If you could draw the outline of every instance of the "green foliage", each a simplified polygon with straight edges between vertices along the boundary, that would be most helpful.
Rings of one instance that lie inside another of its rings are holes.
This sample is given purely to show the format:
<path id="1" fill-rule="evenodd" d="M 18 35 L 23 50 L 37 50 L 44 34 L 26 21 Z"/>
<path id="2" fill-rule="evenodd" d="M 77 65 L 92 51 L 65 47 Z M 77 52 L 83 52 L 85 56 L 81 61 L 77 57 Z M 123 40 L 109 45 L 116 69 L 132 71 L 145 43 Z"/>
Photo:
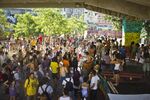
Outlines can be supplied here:
<path id="1" fill-rule="evenodd" d="M 4 31 L 10 27 L 10 25 L 7 21 L 6 17 L 3 10 L 1 8 L 0 11 L 0 34 L 3 34 L 4 32 L 4 35 L 9 35 L 8 32 Z M 8 34 L 5 34 L 6 33 Z"/>
<path id="2" fill-rule="evenodd" d="M 114 16 L 106 15 L 105 14 L 104 19 L 112 23 L 113 25 L 113 29 L 119 31 L 121 31 L 122 27 L 122 20 L 119 18 Z"/>
<path id="3" fill-rule="evenodd" d="M 83 22 L 83 18 L 82 16 L 78 19 L 74 17 L 68 19 L 64 17 L 61 13 L 59 9 L 54 9 L 47 8 L 43 9 L 36 9 L 32 10 L 36 13 L 36 16 L 34 16 L 29 13 L 22 14 L 18 14 L 16 15 L 17 19 L 17 23 L 18 24 L 14 25 L 15 35 L 15 37 L 22 36 L 28 37 L 30 36 L 37 35 L 37 33 L 44 33 L 46 35 L 61 34 L 65 34 L 69 33 L 76 32 L 82 33 L 86 28 L 86 24 Z"/>
<path id="4" fill-rule="evenodd" d="M 149 38 L 150 40 L 150 21 L 149 20 L 144 22 L 143 23 L 143 27 L 141 31 L 141 37 L 144 38 Z"/>
<path id="5" fill-rule="evenodd" d="M 87 27 L 83 20 L 83 16 L 82 16 L 78 19 L 74 17 L 72 17 L 68 19 L 68 28 L 69 32 L 82 33 L 86 30 Z"/>
<path id="6" fill-rule="evenodd" d="M 35 23 L 34 16 L 33 17 L 30 13 L 26 13 L 24 14 L 18 14 L 16 15 L 17 19 L 17 21 L 18 21 L 16 25 L 14 25 L 15 35 L 14 33 L 15 37 L 21 36 L 24 36 L 29 37 L 31 35 L 37 35 L 35 34 L 36 32 L 36 28 L 37 24 Z"/>
<path id="7" fill-rule="evenodd" d="M 150 35 L 150 20 L 144 22 L 144 26 L 143 26 L 145 29 L 149 37 Z"/>

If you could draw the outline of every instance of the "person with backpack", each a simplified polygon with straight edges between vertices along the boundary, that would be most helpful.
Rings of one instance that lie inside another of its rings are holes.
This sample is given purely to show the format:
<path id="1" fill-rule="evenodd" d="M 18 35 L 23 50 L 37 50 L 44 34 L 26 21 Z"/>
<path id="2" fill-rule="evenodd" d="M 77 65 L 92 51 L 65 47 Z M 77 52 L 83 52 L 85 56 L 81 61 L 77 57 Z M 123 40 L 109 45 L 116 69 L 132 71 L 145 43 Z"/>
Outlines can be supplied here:
<path id="1" fill-rule="evenodd" d="M 74 95 L 74 100 L 77 100 L 79 96 L 80 88 L 80 76 L 81 76 L 78 70 L 77 69 L 74 73 L 73 77 L 73 81 Z"/>
<path id="2" fill-rule="evenodd" d="M 69 78 L 66 78 L 62 83 L 63 87 L 64 85 L 64 89 L 65 89 L 69 92 L 69 96 L 73 98 L 73 94 L 74 90 L 73 85 L 73 80 L 70 76 Z"/>
<path id="3" fill-rule="evenodd" d="M 35 78 L 34 73 L 30 73 L 29 78 L 26 79 L 25 82 L 24 86 L 27 97 L 27 100 L 36 100 L 36 94 L 39 83 L 39 81 Z"/>
<path id="4" fill-rule="evenodd" d="M 52 100 L 51 97 L 52 92 L 53 94 L 53 89 L 48 83 L 48 79 L 46 78 L 44 78 L 43 81 L 44 82 L 43 85 L 40 86 L 38 90 L 38 94 L 40 94 L 40 100 Z"/>

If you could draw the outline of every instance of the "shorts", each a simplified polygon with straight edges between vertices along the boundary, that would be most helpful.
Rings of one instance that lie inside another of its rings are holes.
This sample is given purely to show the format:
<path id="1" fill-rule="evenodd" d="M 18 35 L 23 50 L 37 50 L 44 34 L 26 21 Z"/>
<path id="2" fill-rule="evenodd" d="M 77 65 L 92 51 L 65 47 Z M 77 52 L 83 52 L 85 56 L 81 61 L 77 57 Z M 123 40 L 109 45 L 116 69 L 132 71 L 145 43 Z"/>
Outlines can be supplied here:
<path id="1" fill-rule="evenodd" d="M 119 74 L 120 71 L 118 70 L 114 70 L 114 74 Z"/>
<path id="2" fill-rule="evenodd" d="M 144 63 L 143 66 L 143 70 L 144 72 L 149 71 L 150 71 L 150 63 Z"/>

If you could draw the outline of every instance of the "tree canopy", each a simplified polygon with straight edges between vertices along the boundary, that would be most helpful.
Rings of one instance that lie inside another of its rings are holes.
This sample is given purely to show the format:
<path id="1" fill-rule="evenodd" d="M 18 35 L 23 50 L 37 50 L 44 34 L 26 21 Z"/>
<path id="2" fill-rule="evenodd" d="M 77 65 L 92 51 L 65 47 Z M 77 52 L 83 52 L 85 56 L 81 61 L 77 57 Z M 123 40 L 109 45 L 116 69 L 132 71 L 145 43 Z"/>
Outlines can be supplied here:
<path id="1" fill-rule="evenodd" d="M 3 10 L 1 8 L 0 10 L 0 34 L 6 33 L 6 34 L 3 35 L 5 35 L 8 33 L 5 31 L 5 30 L 10 27 L 10 23 L 7 22 L 7 19 L 5 15 Z"/>
<path id="2" fill-rule="evenodd" d="M 121 31 L 122 27 L 122 19 L 118 17 L 107 15 L 105 15 L 104 20 L 106 20 L 110 22 L 112 22 L 113 26 L 113 29 L 119 31 Z"/>
<path id="3" fill-rule="evenodd" d="M 17 23 L 18 24 L 14 25 L 15 35 L 14 33 L 15 37 L 22 36 L 30 37 L 28 36 L 32 35 L 36 35 L 35 34 L 37 30 L 36 29 L 36 25 L 37 25 L 34 19 L 34 15 L 33 17 L 30 13 L 27 13 L 23 14 L 18 14 L 16 15 L 17 19 Z"/>
<path id="4" fill-rule="evenodd" d="M 36 35 L 38 33 L 42 33 L 46 35 L 59 34 L 65 34 L 75 32 L 81 33 L 86 29 L 86 25 L 83 20 L 83 18 L 82 16 L 78 19 L 74 17 L 68 18 L 62 15 L 59 9 L 54 9 L 46 8 L 44 9 L 35 9 L 32 11 L 36 14 L 28 13 L 22 14 L 18 14 L 16 15 L 17 19 L 17 23 L 15 26 L 14 24 L 15 36 L 17 36 L 17 37 L 22 35 L 27 37 L 31 35 Z"/>

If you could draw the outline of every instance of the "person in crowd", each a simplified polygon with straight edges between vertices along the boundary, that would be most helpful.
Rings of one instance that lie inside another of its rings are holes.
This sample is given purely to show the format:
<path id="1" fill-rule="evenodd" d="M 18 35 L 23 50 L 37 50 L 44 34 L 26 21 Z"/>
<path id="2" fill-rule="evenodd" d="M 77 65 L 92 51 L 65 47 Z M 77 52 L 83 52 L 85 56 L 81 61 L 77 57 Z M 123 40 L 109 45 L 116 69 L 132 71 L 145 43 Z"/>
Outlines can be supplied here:
<path id="1" fill-rule="evenodd" d="M 84 77 L 83 82 L 81 85 L 81 99 L 84 100 L 88 100 L 89 92 L 89 88 L 88 77 Z"/>
<path id="2" fill-rule="evenodd" d="M 9 92 L 10 100 L 16 100 L 17 93 L 17 89 L 15 81 L 12 81 L 9 86 Z"/>
<path id="3" fill-rule="evenodd" d="M 95 61 L 96 63 L 94 67 L 94 69 L 96 72 L 97 73 L 101 72 L 100 64 L 98 60 Z"/>
<path id="4" fill-rule="evenodd" d="M 102 56 L 102 49 L 103 47 L 102 40 L 98 40 L 97 43 L 96 50 L 98 58 L 99 60 Z"/>
<path id="5" fill-rule="evenodd" d="M 121 57 L 125 62 L 126 55 L 126 51 L 125 46 L 121 46 L 119 50 L 119 52 L 121 56 Z"/>
<path id="6" fill-rule="evenodd" d="M 44 77 L 42 81 L 41 87 L 40 85 L 38 89 L 38 93 L 40 96 L 40 100 L 52 100 L 52 97 L 53 89 L 48 83 L 49 79 L 45 77 Z"/>
<path id="7" fill-rule="evenodd" d="M 47 70 L 49 68 L 50 64 L 50 59 L 48 58 L 48 54 L 45 54 L 42 62 L 42 66 L 44 70 Z"/>
<path id="8" fill-rule="evenodd" d="M 63 79 L 64 81 L 68 72 L 67 68 L 65 66 L 64 68 L 63 62 L 60 62 L 59 66 L 60 68 L 59 67 L 60 76 L 61 84 L 63 81 Z"/>
<path id="9" fill-rule="evenodd" d="M 76 53 L 73 55 L 73 57 L 71 67 L 73 67 L 73 70 L 74 72 L 78 70 L 78 61 Z"/>
<path id="10" fill-rule="evenodd" d="M 2 50 L 0 48 L 0 67 L 3 65 L 4 61 L 4 55 Z"/>
<path id="11" fill-rule="evenodd" d="M 150 55 L 148 47 L 146 47 L 144 48 L 143 57 L 144 61 L 143 66 L 144 76 L 147 76 L 145 77 L 150 76 Z"/>
<path id="12" fill-rule="evenodd" d="M 64 89 L 63 93 L 63 97 L 62 95 L 58 100 L 72 100 L 72 98 L 68 95 L 68 91 L 65 89 Z"/>
<path id="13" fill-rule="evenodd" d="M 31 41 L 30 44 L 31 42 L 31 47 L 35 48 L 36 44 L 37 44 L 37 40 L 34 38 L 33 37 Z"/>
<path id="14" fill-rule="evenodd" d="M 18 57 L 18 61 L 20 64 L 20 66 L 23 66 L 23 60 L 24 58 L 22 50 L 19 50 Z"/>
<path id="15" fill-rule="evenodd" d="M 121 59 L 121 55 L 119 53 L 117 54 L 116 55 L 116 59 L 112 60 L 111 63 L 112 64 L 114 64 L 114 74 L 113 78 L 115 81 L 115 85 L 116 87 L 119 83 L 120 76 L 119 75 L 120 70 L 121 72 L 121 67 L 122 67 L 124 63 L 123 62 Z"/>
<path id="16" fill-rule="evenodd" d="M 91 74 L 90 87 L 91 91 L 90 100 L 98 100 L 97 96 L 98 90 L 98 84 L 100 80 L 98 76 L 97 75 L 95 70 L 93 70 Z"/>
<path id="17" fill-rule="evenodd" d="M 103 61 L 102 66 L 104 67 L 101 69 L 105 70 L 103 69 L 108 69 L 109 68 L 111 59 L 108 52 L 106 52 L 106 54 L 102 57 Z"/>
<path id="18" fill-rule="evenodd" d="M 73 77 L 73 81 L 74 95 L 74 100 L 78 100 L 79 97 L 80 85 L 81 84 L 80 79 L 81 76 L 78 70 L 74 72 Z"/>
<path id="19" fill-rule="evenodd" d="M 62 83 L 64 89 L 68 91 L 70 97 L 73 98 L 74 98 L 74 91 L 73 86 L 74 82 L 72 77 L 66 77 L 66 78 Z"/>
<path id="20" fill-rule="evenodd" d="M 62 61 L 64 66 L 67 68 L 67 69 L 69 73 L 70 68 L 70 64 L 68 59 L 67 58 L 67 54 L 65 54 Z"/>
<path id="21" fill-rule="evenodd" d="M 137 61 L 138 64 L 141 56 L 141 51 L 140 46 L 137 42 L 136 47 L 136 53 L 135 58 Z"/>
<path id="22" fill-rule="evenodd" d="M 50 66 L 52 73 L 52 74 L 53 79 L 58 79 L 58 71 L 59 65 L 57 61 L 57 59 L 58 58 L 54 57 L 51 62 Z"/>
<path id="23" fill-rule="evenodd" d="M 136 53 L 136 49 L 135 42 L 131 42 L 130 49 L 129 53 L 130 51 L 130 59 L 132 62 L 135 58 Z"/>
<path id="24" fill-rule="evenodd" d="M 25 82 L 24 86 L 27 97 L 27 100 L 36 100 L 36 95 L 37 93 L 36 92 L 38 88 L 39 82 L 36 78 L 35 79 L 34 73 L 30 73 L 29 78 L 26 79 Z"/>
<path id="25" fill-rule="evenodd" d="M 75 36 L 77 35 L 71 36 L 68 35 L 64 36 L 58 36 L 60 35 L 54 36 L 42 37 L 42 42 L 40 37 L 29 38 L 21 39 L 20 37 L 16 39 L 12 38 L 15 42 L 13 43 L 14 47 L 11 46 L 9 50 L 3 50 L 7 43 L 0 42 L 0 81 L 4 84 L 9 84 L 9 82 L 15 81 L 15 87 L 20 92 L 16 91 L 17 95 L 17 99 L 21 100 L 25 96 L 27 96 L 27 100 L 35 100 L 38 93 L 41 100 L 45 100 L 47 99 L 46 95 L 48 94 L 51 100 L 57 100 L 59 96 L 61 100 L 69 100 L 71 99 L 76 100 L 81 98 L 82 100 L 86 99 L 91 100 L 99 100 L 98 95 L 98 87 L 100 80 L 98 76 L 104 73 L 100 73 L 103 66 L 102 65 L 109 66 L 111 68 L 110 72 L 114 72 L 115 85 L 119 85 L 119 74 L 123 71 L 123 66 L 126 61 L 125 59 L 128 57 L 127 52 L 128 49 L 124 46 L 118 46 L 117 38 L 110 38 L 109 36 L 105 36 L 99 39 L 99 35 L 92 35 L 88 34 L 87 38 L 83 38 L 83 36 Z M 140 65 L 142 65 L 145 76 L 148 76 L 150 70 L 149 66 L 149 56 L 148 51 L 150 54 L 150 49 L 144 45 L 140 47 L 133 42 L 132 41 L 130 48 L 130 53 L 129 58 L 134 60 L 136 55 L 139 60 Z M 9 92 L 7 86 L 2 86 L 8 95 Z M 49 79 L 44 83 L 44 77 Z M 61 96 L 63 88 L 64 90 L 63 96 Z M 14 86 L 14 82 L 11 85 L 12 89 Z M 21 90 L 25 89 L 25 94 Z M 20 99 L 20 93 L 23 96 Z M 24 83 L 24 87 L 20 84 Z M 12 50 L 13 47 L 16 51 Z M 28 78 L 28 76 L 31 72 L 31 74 Z M 89 76 L 89 79 L 85 78 Z M 55 96 L 51 96 L 52 93 Z M 10 44 L 12 43 L 10 40 Z M 143 58 L 143 64 L 142 61 Z"/>

